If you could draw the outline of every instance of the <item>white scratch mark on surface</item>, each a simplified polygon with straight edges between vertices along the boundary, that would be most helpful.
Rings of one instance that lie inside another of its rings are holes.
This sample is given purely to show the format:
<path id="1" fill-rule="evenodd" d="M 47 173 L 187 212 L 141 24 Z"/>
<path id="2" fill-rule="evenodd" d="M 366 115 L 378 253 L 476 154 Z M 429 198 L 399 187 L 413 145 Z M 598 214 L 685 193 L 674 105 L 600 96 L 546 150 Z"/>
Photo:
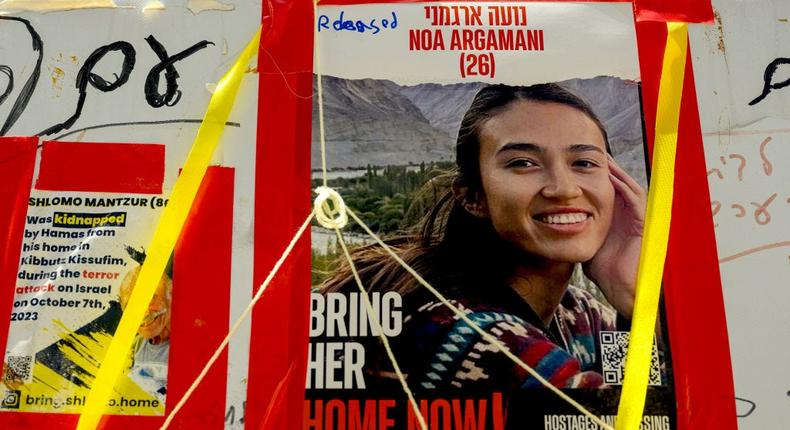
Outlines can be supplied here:
<path id="1" fill-rule="evenodd" d="M 134 8 L 131 6 L 119 6 L 112 0 L 16 0 L 2 0 L 0 3 L 0 14 L 7 13 L 30 11 L 35 12 L 43 12 L 64 11 L 82 9 L 130 8 Z"/>
<path id="2" fill-rule="evenodd" d="M 151 0 L 144 5 L 142 9 L 142 12 L 165 10 L 166 8 L 164 4 L 161 1 L 157 0 Z"/>
<path id="3" fill-rule="evenodd" d="M 231 11 L 235 9 L 235 5 L 224 3 L 218 0 L 189 0 L 187 6 L 187 7 L 192 13 L 196 15 L 204 11 L 210 10 L 221 11 Z"/>

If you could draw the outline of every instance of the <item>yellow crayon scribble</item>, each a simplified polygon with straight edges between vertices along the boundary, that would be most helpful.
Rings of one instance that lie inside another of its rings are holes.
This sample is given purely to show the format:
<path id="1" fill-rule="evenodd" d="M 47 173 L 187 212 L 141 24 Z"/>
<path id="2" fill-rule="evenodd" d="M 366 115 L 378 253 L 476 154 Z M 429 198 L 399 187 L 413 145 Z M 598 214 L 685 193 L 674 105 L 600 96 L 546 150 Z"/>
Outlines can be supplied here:
<path id="1" fill-rule="evenodd" d="M 65 73 L 62 69 L 58 67 L 53 67 L 51 75 L 51 79 L 53 88 L 57 91 L 57 95 L 58 97 L 63 89 L 63 85 L 61 80 L 65 74 Z"/>

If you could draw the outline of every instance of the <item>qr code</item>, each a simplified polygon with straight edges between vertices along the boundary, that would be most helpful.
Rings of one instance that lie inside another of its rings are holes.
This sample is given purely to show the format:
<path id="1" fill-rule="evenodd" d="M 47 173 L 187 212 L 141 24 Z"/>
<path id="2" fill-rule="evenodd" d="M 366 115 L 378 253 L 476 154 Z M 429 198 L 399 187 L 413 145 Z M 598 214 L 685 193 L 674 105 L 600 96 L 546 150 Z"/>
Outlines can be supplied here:
<path id="1" fill-rule="evenodd" d="M 21 396 L 21 391 L 17 390 L 6 390 L 0 402 L 0 408 L 11 409 L 19 409 Z"/>
<path id="2" fill-rule="evenodd" d="M 3 377 L 5 381 L 17 381 L 30 382 L 32 379 L 32 374 L 33 356 L 7 356 L 7 368 Z"/>
<path id="3" fill-rule="evenodd" d="M 602 368 L 604 383 L 612 385 L 621 385 L 623 380 L 624 371 L 630 333 L 626 331 L 601 331 L 600 336 L 602 363 Z M 661 376 L 657 348 L 654 340 L 653 344 L 649 380 L 648 384 L 654 386 L 661 385 Z"/>

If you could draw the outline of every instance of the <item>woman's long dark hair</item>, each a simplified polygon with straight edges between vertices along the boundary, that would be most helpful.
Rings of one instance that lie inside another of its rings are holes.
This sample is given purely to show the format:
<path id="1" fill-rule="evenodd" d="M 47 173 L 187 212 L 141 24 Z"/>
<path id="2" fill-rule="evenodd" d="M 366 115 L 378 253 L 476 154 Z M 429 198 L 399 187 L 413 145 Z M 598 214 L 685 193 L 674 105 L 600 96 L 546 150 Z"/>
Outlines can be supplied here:
<path id="1" fill-rule="evenodd" d="M 417 227 L 408 234 L 388 240 L 388 244 L 398 252 L 399 256 L 444 294 L 468 297 L 484 292 L 486 286 L 502 285 L 511 273 L 521 253 L 498 236 L 489 220 L 473 216 L 464 207 L 462 199 L 479 198 L 482 188 L 479 159 L 481 129 L 485 123 L 517 100 L 563 104 L 583 112 L 599 127 L 608 148 L 608 137 L 603 125 L 588 104 L 580 98 L 556 84 L 543 84 L 528 86 L 499 85 L 486 86 L 476 94 L 460 125 L 456 147 L 456 167 L 449 173 L 429 181 L 423 189 L 422 195 L 438 195 L 431 208 Z M 418 282 L 380 247 L 375 244 L 358 248 L 351 254 L 365 287 L 370 291 L 395 291 L 410 297 L 423 289 L 417 289 Z M 346 260 L 323 285 L 323 291 L 356 291 L 356 285 Z M 456 197 L 451 189 L 465 189 L 465 197 Z"/>

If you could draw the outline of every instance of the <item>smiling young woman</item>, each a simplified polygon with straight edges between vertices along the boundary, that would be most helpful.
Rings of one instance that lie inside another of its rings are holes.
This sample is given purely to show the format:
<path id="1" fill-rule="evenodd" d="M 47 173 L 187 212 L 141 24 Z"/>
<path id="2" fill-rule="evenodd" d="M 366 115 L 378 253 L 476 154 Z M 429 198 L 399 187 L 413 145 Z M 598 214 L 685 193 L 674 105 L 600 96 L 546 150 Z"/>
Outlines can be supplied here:
<path id="1" fill-rule="evenodd" d="M 390 240 L 403 258 L 468 315 L 556 386 L 566 388 L 602 386 L 599 332 L 616 329 L 618 317 L 623 323 L 631 316 L 646 199 L 645 191 L 608 156 L 608 137 L 602 123 L 584 101 L 554 83 L 524 87 L 493 85 L 480 90 L 463 118 L 456 145 L 456 168 L 445 183 L 444 192 L 419 226 L 421 233 Z M 382 251 L 372 246 L 358 249 L 353 256 L 365 286 L 371 291 L 397 291 L 403 295 L 405 319 L 402 333 L 391 341 L 413 389 L 467 388 L 497 390 L 538 386 L 537 382 L 467 328 L 455 315 L 418 286 L 417 282 Z M 569 283 L 576 263 L 582 263 L 587 276 L 595 281 L 615 310 Z M 376 340 L 359 339 L 367 344 L 369 371 L 383 381 L 392 376 Z M 324 285 L 324 292 L 351 292 L 356 288 L 348 266 L 343 266 Z M 455 351 L 449 363 L 445 356 L 449 350 Z"/>

